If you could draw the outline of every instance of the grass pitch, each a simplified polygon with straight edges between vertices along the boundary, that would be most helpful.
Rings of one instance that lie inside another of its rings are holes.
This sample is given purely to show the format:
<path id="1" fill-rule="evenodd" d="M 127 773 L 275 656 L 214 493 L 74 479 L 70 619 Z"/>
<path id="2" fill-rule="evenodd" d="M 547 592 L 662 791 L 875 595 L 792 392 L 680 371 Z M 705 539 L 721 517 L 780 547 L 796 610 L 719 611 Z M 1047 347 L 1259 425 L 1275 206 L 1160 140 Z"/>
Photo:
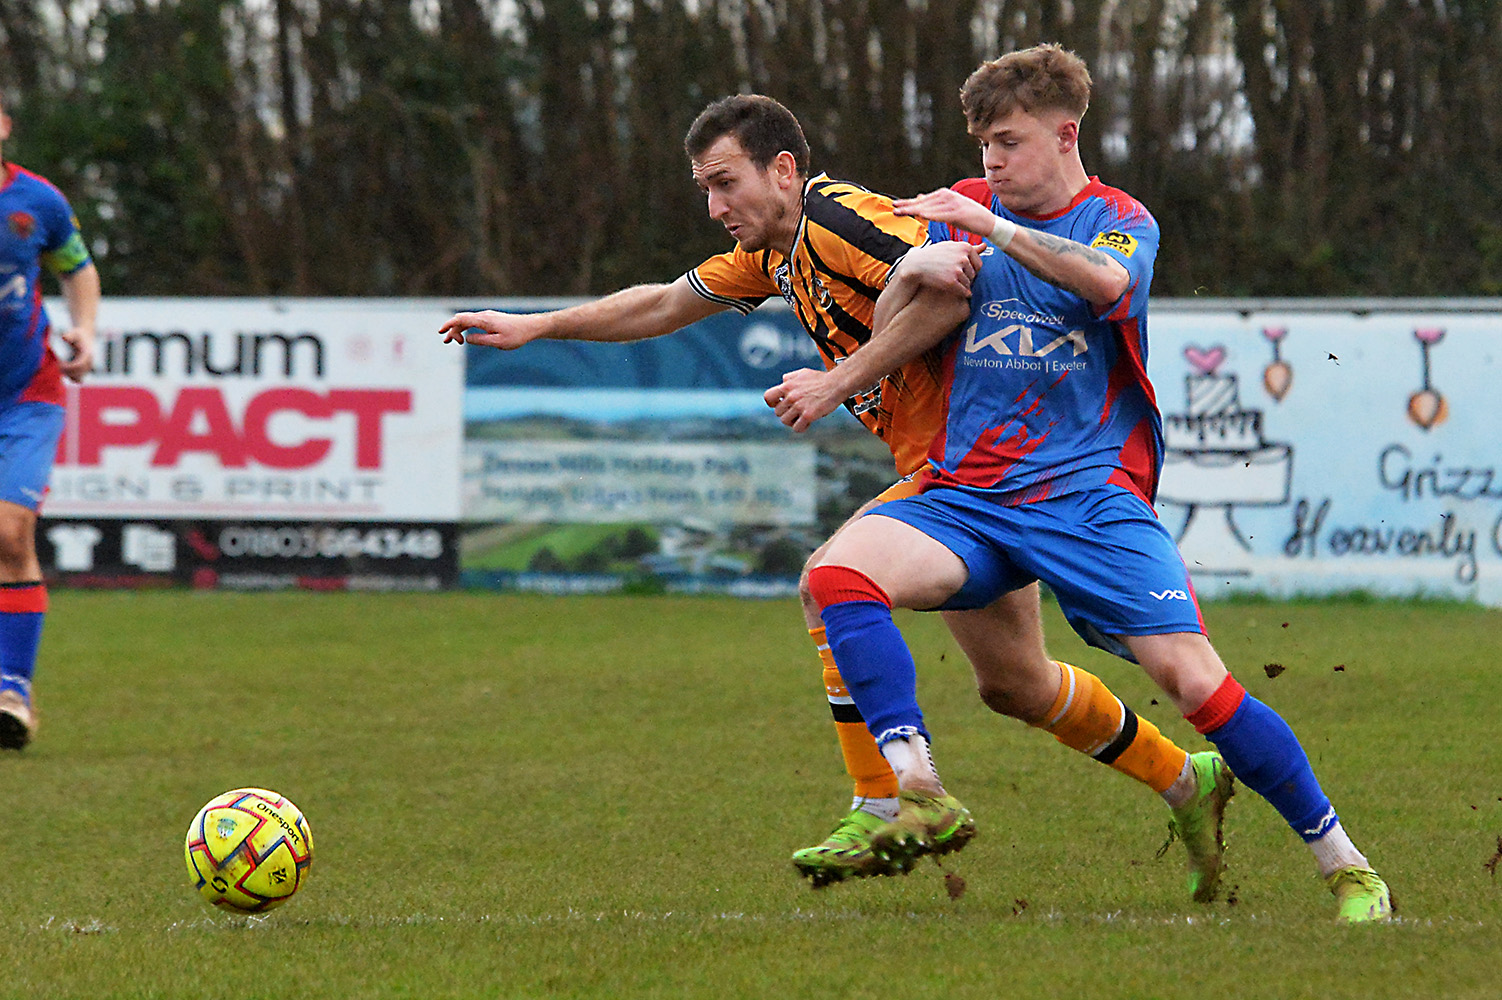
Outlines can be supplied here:
<path id="1" fill-rule="evenodd" d="M 689 598 L 57 592 L 37 680 L 43 727 L 33 748 L 0 758 L 0 997 L 1118 997 L 1123 998 L 1496 997 L 1502 890 L 1494 874 L 1502 827 L 1502 751 L 1496 738 L 1502 613 L 1465 606 L 1348 602 L 1207 604 L 1210 632 L 1238 678 L 1292 722 L 1352 834 L 1395 888 L 1401 919 L 1383 927 L 1340 928 L 1307 853 L 1267 805 L 1243 787 L 1228 812 L 1231 901 L 1197 907 L 1184 892 L 1179 847 L 1157 861 L 1168 812 L 1148 790 L 979 705 L 966 666 L 936 616 L 904 615 L 941 771 L 979 820 L 979 837 L 946 865 L 969 884 L 955 901 L 931 861 L 911 875 L 811 890 L 795 876 L 787 854 L 821 838 L 849 801 L 814 657 L 793 603 Z M 260 919 L 208 909 L 187 886 L 181 839 L 200 804 L 238 785 L 262 785 L 288 794 L 309 816 L 318 850 L 309 882 L 293 901 Z M 1054 652 L 1101 674 L 1118 694 L 1190 750 L 1205 745 L 1133 667 L 1082 648 L 1051 607 L 1046 619 Z"/>

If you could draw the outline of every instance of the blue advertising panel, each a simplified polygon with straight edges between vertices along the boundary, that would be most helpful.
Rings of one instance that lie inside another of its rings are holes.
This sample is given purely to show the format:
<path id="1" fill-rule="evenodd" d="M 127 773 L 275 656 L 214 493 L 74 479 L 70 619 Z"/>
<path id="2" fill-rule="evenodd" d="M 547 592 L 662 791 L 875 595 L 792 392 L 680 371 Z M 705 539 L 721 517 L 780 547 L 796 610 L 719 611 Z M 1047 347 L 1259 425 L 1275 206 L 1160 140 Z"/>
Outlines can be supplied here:
<path id="1" fill-rule="evenodd" d="M 772 302 L 749 317 L 722 313 L 667 336 L 633 343 L 536 341 L 512 352 L 471 346 L 466 351 L 463 580 L 470 584 L 574 593 L 639 588 L 781 596 L 793 594 L 803 559 L 850 511 L 893 479 L 890 455 L 843 410 L 814 435 L 794 437 L 775 419 L 761 395 L 788 370 L 823 366 L 815 347 L 785 307 Z M 819 442 L 854 437 L 854 453 L 832 456 Z M 563 305 L 549 302 L 512 304 L 514 312 Z M 851 487 L 865 493 L 852 503 L 844 495 Z"/>

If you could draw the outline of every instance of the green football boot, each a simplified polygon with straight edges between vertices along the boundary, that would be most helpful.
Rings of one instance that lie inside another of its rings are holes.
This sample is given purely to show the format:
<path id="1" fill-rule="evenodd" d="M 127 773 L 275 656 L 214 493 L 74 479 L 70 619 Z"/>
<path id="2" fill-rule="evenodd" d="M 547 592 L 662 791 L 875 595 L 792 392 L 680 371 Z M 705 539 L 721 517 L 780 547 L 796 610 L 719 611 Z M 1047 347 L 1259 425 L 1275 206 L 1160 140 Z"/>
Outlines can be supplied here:
<path id="1" fill-rule="evenodd" d="M 844 817 L 829 836 L 820 844 L 793 853 L 792 861 L 802 876 L 810 879 L 815 889 L 847 879 L 892 874 L 891 864 L 872 849 L 871 836 L 886 823 L 882 818 L 858 807 Z"/>
<path id="2" fill-rule="evenodd" d="M 1339 906 L 1337 922 L 1350 924 L 1387 921 L 1391 919 L 1394 909 L 1389 888 L 1383 879 L 1372 869 L 1349 866 L 1337 870 L 1326 879 L 1326 883 L 1335 897 Z"/>
<path id="3" fill-rule="evenodd" d="M 898 817 L 874 833 L 871 840 L 874 851 L 889 862 L 895 872 L 910 872 L 918 860 L 925 855 L 939 856 L 960 850 L 975 836 L 976 826 L 970 812 L 952 795 L 935 796 L 911 790 L 905 790 L 899 793 L 900 804 Z"/>
<path id="4" fill-rule="evenodd" d="M 1187 882 L 1194 902 L 1209 902 L 1215 899 L 1225 867 L 1223 856 L 1226 847 L 1223 835 L 1224 810 L 1234 794 L 1234 777 L 1221 755 L 1214 750 L 1191 754 L 1189 758 L 1197 779 L 1198 789 L 1189 802 L 1174 811 L 1169 823 L 1169 839 L 1164 849 L 1176 838 L 1182 841 L 1187 852 L 1188 875 Z"/>

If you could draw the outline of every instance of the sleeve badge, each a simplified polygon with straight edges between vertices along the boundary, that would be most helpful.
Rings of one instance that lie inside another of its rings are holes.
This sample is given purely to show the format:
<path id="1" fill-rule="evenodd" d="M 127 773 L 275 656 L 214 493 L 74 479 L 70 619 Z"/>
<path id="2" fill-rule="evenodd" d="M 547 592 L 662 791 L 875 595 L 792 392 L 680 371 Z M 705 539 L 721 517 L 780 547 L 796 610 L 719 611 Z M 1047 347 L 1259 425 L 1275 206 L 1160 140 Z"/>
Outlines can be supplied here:
<path id="1" fill-rule="evenodd" d="M 1136 238 L 1124 232 L 1113 230 L 1099 234 L 1089 245 L 1093 248 L 1102 248 L 1114 250 L 1126 257 L 1131 257 L 1137 248 L 1138 242 Z"/>

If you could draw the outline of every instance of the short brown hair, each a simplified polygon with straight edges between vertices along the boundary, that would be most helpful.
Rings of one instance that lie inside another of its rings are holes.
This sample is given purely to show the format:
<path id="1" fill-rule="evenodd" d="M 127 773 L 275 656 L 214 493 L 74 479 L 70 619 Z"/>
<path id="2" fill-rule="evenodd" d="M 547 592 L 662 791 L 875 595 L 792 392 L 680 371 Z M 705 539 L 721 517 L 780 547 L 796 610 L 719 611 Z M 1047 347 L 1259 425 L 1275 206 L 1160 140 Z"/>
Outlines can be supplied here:
<path id="1" fill-rule="evenodd" d="M 697 159 L 712 145 L 726 135 L 733 135 L 748 154 L 757 169 L 765 170 L 781 151 L 792 154 L 800 176 L 809 176 L 810 150 L 801 126 L 792 112 L 773 98 L 754 94 L 741 94 L 722 98 L 710 104 L 695 118 L 684 140 L 685 150 L 691 159 Z"/>
<path id="2" fill-rule="evenodd" d="M 1017 51 L 984 63 L 971 74 L 961 89 L 961 105 L 971 132 L 977 132 L 1020 109 L 1031 114 L 1047 110 L 1064 110 L 1077 118 L 1083 116 L 1089 104 L 1092 80 L 1087 67 L 1080 57 L 1054 43 L 1048 43 Z"/>

